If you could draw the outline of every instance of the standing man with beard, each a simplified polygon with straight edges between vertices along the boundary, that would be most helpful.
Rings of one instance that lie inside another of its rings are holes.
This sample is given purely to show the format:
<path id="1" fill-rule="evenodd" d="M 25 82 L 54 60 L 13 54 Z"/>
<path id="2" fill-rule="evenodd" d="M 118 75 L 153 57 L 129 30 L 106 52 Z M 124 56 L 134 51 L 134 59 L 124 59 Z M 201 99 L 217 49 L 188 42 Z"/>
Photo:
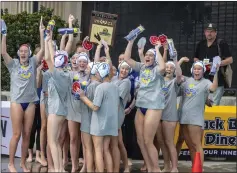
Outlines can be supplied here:
<path id="1" fill-rule="evenodd" d="M 209 23 L 206 27 L 204 31 L 204 32 L 206 39 L 199 42 L 196 47 L 196 51 L 194 57 L 194 62 L 199 60 L 205 62 L 203 63 L 207 66 L 207 70 L 203 77 L 210 79 L 212 82 L 214 76 L 209 75 L 210 71 L 210 67 L 212 63 L 215 56 L 220 56 L 221 60 L 220 68 L 222 67 L 226 68 L 226 66 L 232 63 L 233 63 L 233 59 L 231 53 L 229 49 L 229 45 L 225 42 L 227 41 L 217 38 L 217 28 L 215 24 Z M 220 103 L 221 98 L 224 92 L 224 86 L 226 85 L 223 74 L 222 74 L 221 70 L 219 70 L 218 75 L 218 87 L 214 93 L 213 94 L 213 105 L 219 105 Z M 219 55 L 218 47 L 218 43 L 219 45 L 220 54 Z"/>

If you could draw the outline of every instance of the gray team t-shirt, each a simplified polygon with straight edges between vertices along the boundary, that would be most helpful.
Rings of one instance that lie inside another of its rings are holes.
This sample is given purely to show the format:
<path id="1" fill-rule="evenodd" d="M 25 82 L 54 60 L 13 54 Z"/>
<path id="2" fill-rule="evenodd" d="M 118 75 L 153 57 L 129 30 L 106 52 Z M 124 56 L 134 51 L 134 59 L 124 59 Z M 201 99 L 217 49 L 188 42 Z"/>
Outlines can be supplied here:
<path id="1" fill-rule="evenodd" d="M 207 96 L 209 92 L 209 89 L 211 85 L 212 84 L 210 80 L 202 78 L 201 80 L 194 80 L 194 78 L 190 77 L 191 78 L 186 78 L 186 81 L 181 84 L 181 92 L 182 96 L 181 97 L 178 111 L 180 118 L 180 124 L 188 124 L 200 126 L 204 127 L 204 113 L 205 103 Z"/>
<path id="2" fill-rule="evenodd" d="M 137 107 L 139 107 L 151 109 L 164 109 L 165 105 L 164 106 L 165 99 L 164 95 L 162 92 L 162 87 L 165 85 L 164 78 L 159 72 L 157 68 L 157 65 L 153 65 L 152 67 L 145 67 L 144 63 L 136 62 L 134 70 L 138 72 L 140 72 L 139 81 L 139 87 L 137 95 L 136 104 Z"/>
<path id="3" fill-rule="evenodd" d="M 93 111 L 92 115 L 90 131 L 91 135 L 100 136 L 118 136 L 118 117 L 119 97 L 119 90 L 117 86 L 111 83 L 106 82 L 97 86 L 95 92 L 93 103 L 94 105 L 99 107 L 98 111 Z"/>
<path id="4" fill-rule="evenodd" d="M 45 92 L 48 92 L 48 82 L 50 78 L 50 72 L 47 70 L 48 71 L 42 72 L 42 89 L 40 99 L 40 104 L 44 104 L 45 106 L 45 112 L 47 116 L 48 114 L 48 96 L 44 95 Z"/>
<path id="5" fill-rule="evenodd" d="M 42 72 L 42 91 L 44 92 L 48 92 L 48 82 L 50 78 L 50 73 L 48 70 L 44 72 Z"/>
<path id="6" fill-rule="evenodd" d="M 10 89 L 11 97 L 11 102 L 22 103 L 31 103 L 39 100 L 37 93 L 36 82 L 36 75 L 37 69 L 36 71 L 37 65 L 37 60 L 36 56 L 32 56 L 34 57 L 29 58 L 29 65 L 25 67 L 20 64 L 19 59 L 12 59 L 12 61 L 8 64 L 5 66 L 8 68 L 10 75 L 10 79 L 11 85 Z"/>
<path id="7" fill-rule="evenodd" d="M 179 91 L 179 87 L 176 81 L 176 78 L 175 78 L 171 80 L 165 80 L 165 85 L 162 89 L 163 93 L 165 97 L 165 107 L 163 111 L 162 110 L 162 115 L 161 120 L 168 121 L 178 121 L 179 119 L 178 115 L 177 114 L 177 95 Z"/>
<path id="8" fill-rule="evenodd" d="M 63 116 L 67 116 L 68 112 L 67 102 L 68 96 L 68 90 L 70 83 L 70 77 L 68 72 L 66 71 L 57 70 L 55 67 L 54 69 L 51 73 L 50 71 L 50 78 L 48 84 L 48 113 L 50 114 L 54 114 Z"/>
<path id="9" fill-rule="evenodd" d="M 81 119 L 81 128 L 80 128 L 82 132 L 88 133 L 90 134 L 91 119 L 92 115 L 92 110 L 88 107 L 87 106 L 88 112 L 88 114 L 82 114 Z M 86 91 L 86 95 L 90 101 L 93 101 L 96 88 L 100 83 L 101 82 L 95 81 L 93 80 L 88 86 Z"/>
<path id="10" fill-rule="evenodd" d="M 70 83 L 69 87 L 68 108 L 68 114 L 67 119 L 76 122 L 81 122 L 81 120 L 82 114 L 88 115 L 88 109 L 86 105 L 80 100 L 79 95 L 74 93 L 73 90 L 76 86 L 74 86 L 78 83 L 76 82 L 80 82 L 87 81 L 89 77 L 84 73 L 80 73 L 77 71 L 71 71 L 69 72 L 70 76 Z"/>
<path id="11" fill-rule="evenodd" d="M 126 105 L 131 97 L 130 96 L 131 83 L 129 79 L 128 78 L 122 79 L 124 80 L 120 80 L 119 81 L 118 76 L 116 76 L 112 78 L 112 83 L 116 85 L 118 87 L 119 91 L 120 100 L 119 109 L 119 116 L 118 114 L 119 119 L 118 124 L 120 129 L 122 125 L 125 117 L 125 112 L 124 112 Z"/>

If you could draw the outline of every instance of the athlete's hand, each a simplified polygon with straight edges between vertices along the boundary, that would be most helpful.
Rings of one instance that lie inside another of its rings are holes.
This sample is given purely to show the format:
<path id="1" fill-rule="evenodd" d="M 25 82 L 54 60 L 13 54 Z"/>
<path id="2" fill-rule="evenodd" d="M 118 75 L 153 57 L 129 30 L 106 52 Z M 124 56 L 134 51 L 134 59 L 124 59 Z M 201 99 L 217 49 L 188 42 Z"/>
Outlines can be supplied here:
<path id="1" fill-rule="evenodd" d="M 125 110 L 125 115 L 127 115 L 132 111 L 130 110 L 132 109 L 128 108 L 126 109 Z"/>
<path id="2" fill-rule="evenodd" d="M 85 92 L 81 89 L 79 89 L 79 92 L 78 92 L 80 96 L 80 98 L 86 97 L 85 96 Z"/>

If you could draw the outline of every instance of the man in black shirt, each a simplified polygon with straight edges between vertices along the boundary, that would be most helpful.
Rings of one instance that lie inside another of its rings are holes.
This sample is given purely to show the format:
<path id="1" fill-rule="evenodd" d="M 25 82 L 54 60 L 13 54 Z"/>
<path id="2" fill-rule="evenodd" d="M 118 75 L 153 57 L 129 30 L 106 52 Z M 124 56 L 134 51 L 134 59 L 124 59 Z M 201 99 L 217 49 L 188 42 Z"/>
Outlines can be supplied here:
<path id="1" fill-rule="evenodd" d="M 207 68 L 207 70 L 205 74 L 204 73 L 204 77 L 210 79 L 212 82 L 214 76 L 209 75 L 210 71 L 211 65 L 215 56 L 220 56 L 222 61 L 221 62 L 220 66 L 226 66 L 232 63 L 233 61 L 232 55 L 231 55 L 228 44 L 223 40 L 216 37 L 217 35 L 217 29 L 215 24 L 209 23 L 204 31 L 206 39 L 199 42 L 196 47 L 196 51 L 194 57 L 194 61 L 199 61 L 197 60 L 203 61 Z M 218 76 L 218 86 L 217 90 L 213 93 L 213 105 L 219 105 L 220 103 L 221 98 L 224 92 L 224 88 L 225 84 L 224 77 L 220 70 L 219 69 Z M 219 55 L 218 48 L 218 43 L 220 49 L 221 55 Z"/>

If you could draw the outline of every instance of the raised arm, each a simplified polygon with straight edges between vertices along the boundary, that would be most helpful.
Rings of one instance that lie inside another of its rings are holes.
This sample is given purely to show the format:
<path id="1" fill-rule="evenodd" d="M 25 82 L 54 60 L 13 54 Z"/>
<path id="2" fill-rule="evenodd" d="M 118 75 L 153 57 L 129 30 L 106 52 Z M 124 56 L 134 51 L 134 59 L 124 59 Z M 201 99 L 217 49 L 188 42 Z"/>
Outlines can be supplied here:
<path id="1" fill-rule="evenodd" d="M 124 59 L 131 68 L 135 68 L 135 65 L 136 61 L 134 61 L 131 57 L 132 48 L 134 43 L 135 37 L 133 40 L 129 41 L 128 42 L 127 46 L 125 50 L 124 57 Z"/>
<path id="2" fill-rule="evenodd" d="M 71 52 L 73 41 L 73 34 L 69 34 L 69 37 L 65 50 L 69 55 Z M 69 23 L 69 28 L 73 28 L 72 25 L 73 20 L 75 19 L 73 15 L 70 14 L 69 17 L 68 21 Z"/>
<path id="3" fill-rule="evenodd" d="M 157 66 L 158 70 L 160 73 L 161 74 L 163 75 L 165 72 L 165 63 L 163 57 L 162 58 L 159 48 L 160 50 L 161 45 L 162 44 L 158 41 L 155 47 L 156 53 L 156 58 L 159 65 Z"/>
<path id="4" fill-rule="evenodd" d="M 110 68 L 110 72 L 109 77 L 110 79 L 114 76 L 113 71 L 113 66 L 110 55 L 109 51 L 109 47 L 110 46 L 106 45 L 105 44 L 104 49 L 106 57 L 106 62 L 109 64 Z"/>
<path id="5" fill-rule="evenodd" d="M 99 42 L 96 49 L 94 60 L 94 62 L 99 62 L 100 54 L 102 46 L 102 44 L 103 43 Z"/>
<path id="6" fill-rule="evenodd" d="M 176 80 L 177 84 L 180 84 L 182 81 L 182 71 L 179 64 L 177 60 L 177 54 L 176 52 L 176 56 L 173 60 L 176 68 L 175 70 Z"/>
<path id="7" fill-rule="evenodd" d="M 49 68 L 49 71 L 53 71 L 54 67 L 54 60 L 52 60 L 53 58 L 51 56 L 50 49 L 49 51 L 50 43 L 53 50 L 52 43 L 52 37 L 51 35 L 52 33 L 49 34 L 47 34 L 45 41 L 45 57 L 44 55 L 45 61 L 46 61 Z"/>
<path id="8" fill-rule="evenodd" d="M 10 63 L 12 60 L 12 59 L 7 52 L 6 46 L 7 48 L 6 43 L 6 35 L 2 35 L 1 51 L 1 53 L 3 57 L 4 61 L 6 65 Z"/>
<path id="9" fill-rule="evenodd" d="M 217 89 L 218 85 L 218 75 L 219 67 L 217 67 L 216 72 L 214 76 L 213 82 L 209 88 L 209 90 L 213 92 Z"/>
<path id="10" fill-rule="evenodd" d="M 43 58 L 45 46 L 44 45 L 44 36 L 45 26 L 43 25 L 42 16 L 41 17 L 39 29 L 40 35 L 40 50 L 36 55 L 38 65 L 39 64 Z"/>
<path id="11" fill-rule="evenodd" d="M 69 34 L 66 34 L 62 35 L 62 37 L 60 43 L 60 50 L 65 50 L 66 45 L 65 47 L 65 45 L 66 39 L 68 35 Z"/>
<path id="12" fill-rule="evenodd" d="M 182 57 L 178 62 L 179 66 L 181 66 L 183 62 L 189 62 L 189 58 L 187 57 Z"/>
<path id="13" fill-rule="evenodd" d="M 168 43 L 165 43 L 163 47 L 164 49 L 163 58 L 165 63 L 166 61 L 167 63 L 168 50 Z"/>
<path id="14" fill-rule="evenodd" d="M 140 48 L 138 48 L 138 52 L 139 56 L 141 62 L 144 63 L 145 62 L 144 55 L 144 47 Z"/>

